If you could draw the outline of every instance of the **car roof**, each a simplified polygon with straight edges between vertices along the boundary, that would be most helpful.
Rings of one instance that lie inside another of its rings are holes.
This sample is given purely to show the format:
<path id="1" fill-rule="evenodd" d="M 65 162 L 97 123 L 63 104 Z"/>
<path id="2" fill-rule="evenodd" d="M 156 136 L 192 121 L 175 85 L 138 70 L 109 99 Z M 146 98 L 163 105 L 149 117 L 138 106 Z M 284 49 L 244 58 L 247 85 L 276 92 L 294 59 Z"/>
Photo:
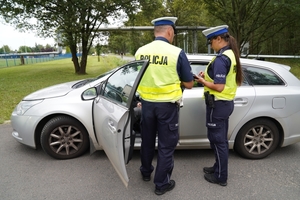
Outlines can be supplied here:
<path id="1" fill-rule="evenodd" d="M 289 71 L 291 67 L 283 64 L 280 64 L 272 62 L 265 61 L 253 59 L 244 58 L 240 58 L 241 63 L 244 65 L 251 65 L 270 68 L 274 69 L 277 68 L 283 68 Z M 187 54 L 187 57 L 190 62 L 200 62 L 198 61 L 209 62 L 214 56 L 215 55 L 202 54 Z"/>
<path id="2" fill-rule="evenodd" d="M 274 62 L 265 61 L 253 59 L 244 58 L 240 58 L 240 59 L 242 66 L 247 67 L 257 67 L 266 69 L 270 70 L 274 72 L 279 76 L 283 78 L 290 85 L 295 85 L 300 86 L 300 82 L 298 78 L 293 74 L 290 71 L 291 67 L 283 64 L 279 64 Z M 200 54 L 187 54 L 187 56 L 188 60 L 192 63 L 203 62 L 207 63 L 208 62 L 214 57 L 214 55 Z"/>

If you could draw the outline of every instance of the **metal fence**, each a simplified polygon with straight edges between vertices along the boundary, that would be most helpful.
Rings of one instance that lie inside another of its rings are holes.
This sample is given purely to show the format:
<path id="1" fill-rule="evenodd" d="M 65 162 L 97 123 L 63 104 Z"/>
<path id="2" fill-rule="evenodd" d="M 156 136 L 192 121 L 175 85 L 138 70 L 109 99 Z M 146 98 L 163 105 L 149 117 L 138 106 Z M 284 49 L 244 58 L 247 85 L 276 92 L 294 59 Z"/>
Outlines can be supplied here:
<path id="1" fill-rule="evenodd" d="M 54 54 L 36 55 L 31 55 L 5 54 L 7 55 L 2 54 L 0 57 L 0 68 L 7 67 L 23 65 L 32 64 L 43 62 L 51 61 L 56 60 L 68 58 L 72 58 L 71 54 Z"/>

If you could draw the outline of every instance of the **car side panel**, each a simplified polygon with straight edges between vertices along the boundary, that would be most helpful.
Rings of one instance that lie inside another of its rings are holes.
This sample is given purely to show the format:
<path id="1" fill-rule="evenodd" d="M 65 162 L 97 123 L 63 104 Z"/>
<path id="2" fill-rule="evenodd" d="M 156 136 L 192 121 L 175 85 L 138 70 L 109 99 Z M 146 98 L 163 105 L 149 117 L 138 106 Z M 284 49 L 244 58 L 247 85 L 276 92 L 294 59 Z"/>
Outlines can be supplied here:
<path id="1" fill-rule="evenodd" d="M 185 89 L 183 93 L 183 106 L 178 113 L 180 114 L 179 121 L 179 132 L 180 136 L 179 141 L 179 146 L 198 145 L 204 143 L 207 147 L 207 141 L 205 121 L 205 115 L 206 111 L 205 102 L 203 98 L 202 99 L 203 93 L 203 87 L 195 87 L 191 89 Z"/>
<path id="2" fill-rule="evenodd" d="M 237 90 L 236 95 L 234 99 L 234 110 L 232 114 L 229 118 L 229 122 L 228 139 L 232 138 L 232 136 L 235 130 L 237 130 L 238 124 L 240 124 L 243 120 L 243 119 L 251 109 L 255 106 L 254 104 L 256 97 L 256 93 L 254 87 L 250 86 L 239 86 Z"/>
<path id="3" fill-rule="evenodd" d="M 122 108 L 122 107 L 103 98 L 100 98 L 94 106 L 94 113 L 95 128 L 97 137 L 100 144 L 103 148 L 110 161 L 126 187 L 128 186 L 128 182 L 129 180 L 125 166 L 124 153 L 124 149 L 123 136 L 126 129 L 126 123 L 128 116 L 128 111 L 126 107 Z"/>
<path id="4" fill-rule="evenodd" d="M 207 138 L 206 119 L 206 107 L 204 99 L 202 98 L 203 94 L 203 87 L 197 87 L 190 90 L 185 90 L 183 94 L 183 106 L 180 110 L 179 126 L 180 128 L 180 137 L 179 144 L 178 148 L 183 147 L 188 148 L 188 146 L 199 146 L 199 148 L 210 148 L 210 146 Z M 235 105 L 234 110 L 232 114 L 229 119 L 229 125 L 228 138 L 230 138 L 232 133 L 234 129 L 248 112 L 251 108 L 255 99 L 255 89 L 251 86 L 242 86 L 238 88 L 236 96 L 234 100 Z"/>
<path id="5" fill-rule="evenodd" d="M 246 123 L 251 120 L 257 118 L 269 118 L 275 120 L 283 128 L 284 132 L 283 131 L 284 143 L 281 145 L 284 146 L 300 141 L 300 125 L 299 121 L 300 115 L 300 106 L 299 102 L 300 96 L 300 92 L 299 87 L 275 86 L 255 86 L 255 90 L 257 95 L 252 108 L 244 119 L 243 118 L 233 131 L 231 138 L 232 142 L 233 141 L 240 128 Z"/>

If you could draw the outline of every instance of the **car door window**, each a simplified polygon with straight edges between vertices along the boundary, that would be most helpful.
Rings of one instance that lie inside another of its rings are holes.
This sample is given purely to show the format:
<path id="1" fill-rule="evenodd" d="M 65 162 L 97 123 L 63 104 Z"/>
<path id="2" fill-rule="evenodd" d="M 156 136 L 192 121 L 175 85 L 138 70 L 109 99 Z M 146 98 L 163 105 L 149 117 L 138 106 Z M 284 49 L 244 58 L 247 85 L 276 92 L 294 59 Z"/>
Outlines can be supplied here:
<path id="1" fill-rule="evenodd" d="M 244 71 L 243 69 L 244 74 L 253 86 L 254 85 L 285 85 L 284 81 L 276 74 L 273 72 L 269 70 L 256 67 L 244 67 Z"/>
<path id="2" fill-rule="evenodd" d="M 126 106 L 128 101 L 129 95 L 131 91 L 133 85 L 135 81 L 140 69 L 144 62 L 136 62 L 134 63 L 128 64 L 128 65 L 116 71 L 112 76 L 108 78 L 108 80 L 104 86 L 103 84 L 102 91 L 102 95 L 115 102 L 122 105 Z"/>
<path id="3" fill-rule="evenodd" d="M 190 63 L 192 71 L 192 73 L 198 75 L 200 71 L 204 72 L 208 63 L 204 62 L 202 63 Z M 192 87 L 203 87 L 203 85 L 194 81 L 194 86 Z"/>
<path id="4" fill-rule="evenodd" d="M 203 62 L 199 63 L 190 63 L 192 69 L 192 73 L 195 74 L 199 74 L 200 71 L 203 71 L 204 72 L 208 64 L 209 63 Z M 242 86 L 248 86 L 250 85 L 247 79 L 247 78 L 243 72 L 243 79 Z M 203 85 L 198 83 L 197 84 L 196 80 L 193 87 L 203 87 Z M 243 70 L 244 72 L 244 69 Z"/>

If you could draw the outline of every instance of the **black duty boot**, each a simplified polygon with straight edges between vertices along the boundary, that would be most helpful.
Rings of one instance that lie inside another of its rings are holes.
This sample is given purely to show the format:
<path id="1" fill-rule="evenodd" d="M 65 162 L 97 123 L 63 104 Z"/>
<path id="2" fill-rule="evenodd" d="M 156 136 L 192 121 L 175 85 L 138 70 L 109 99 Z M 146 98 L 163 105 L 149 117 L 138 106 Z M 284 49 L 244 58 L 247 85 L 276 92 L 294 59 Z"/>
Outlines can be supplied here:
<path id="1" fill-rule="evenodd" d="M 214 175 L 215 174 L 205 174 L 204 176 L 205 180 L 206 180 L 211 183 L 218 184 L 222 186 L 227 186 L 227 182 L 225 181 L 226 182 L 221 182 L 216 179 Z"/>
<path id="2" fill-rule="evenodd" d="M 161 189 L 155 189 L 155 194 L 157 195 L 161 195 L 167 192 L 168 191 L 172 191 L 170 190 L 174 189 L 175 185 L 175 181 L 174 180 L 170 180 L 169 184 L 166 184 L 168 185 Z"/>
<path id="3" fill-rule="evenodd" d="M 204 173 L 207 174 L 213 174 L 214 172 L 214 167 L 204 167 L 203 170 Z"/>

